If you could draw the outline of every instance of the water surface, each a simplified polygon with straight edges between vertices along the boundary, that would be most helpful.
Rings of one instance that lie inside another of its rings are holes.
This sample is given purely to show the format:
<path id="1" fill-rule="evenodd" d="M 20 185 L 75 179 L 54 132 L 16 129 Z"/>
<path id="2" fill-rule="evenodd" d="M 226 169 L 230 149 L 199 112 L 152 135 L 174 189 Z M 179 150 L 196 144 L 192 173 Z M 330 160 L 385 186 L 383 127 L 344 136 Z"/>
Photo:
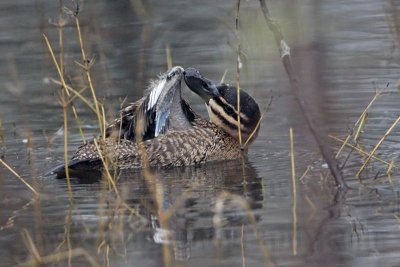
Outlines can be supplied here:
<path id="1" fill-rule="evenodd" d="M 326 168 L 294 98 L 272 36 L 265 24 L 258 1 L 242 1 L 240 13 L 240 36 L 243 50 L 241 84 L 264 109 L 273 95 L 272 105 L 265 118 L 258 138 L 250 148 L 248 158 L 243 160 L 153 172 L 157 184 L 162 187 L 162 207 L 157 207 L 151 192 L 152 187 L 140 171 L 123 173 L 117 185 L 120 198 L 103 182 L 83 183 L 74 179 L 72 186 L 72 198 L 68 193 L 66 181 L 40 177 L 47 169 L 63 160 L 63 137 L 57 133 L 63 124 L 63 115 L 58 99 L 59 87 L 48 80 L 58 76 L 43 40 L 43 32 L 48 36 L 55 51 L 59 53 L 57 29 L 54 25 L 58 18 L 60 7 L 57 1 L 2 1 L 0 5 L 0 81 L 1 157 L 42 194 L 37 200 L 26 187 L 6 169 L 0 168 L 0 266 L 12 266 L 34 259 L 28 235 L 40 256 L 54 255 L 73 249 L 84 251 L 102 266 L 164 266 L 169 256 L 173 266 L 273 266 L 338 266 L 398 266 L 400 245 L 398 177 L 395 172 L 391 177 L 391 183 L 385 174 L 387 166 L 375 161 L 362 176 L 363 185 L 354 177 L 363 160 L 353 151 L 343 171 L 351 189 L 343 199 L 338 199 Z M 279 20 L 293 53 L 293 58 L 304 86 L 304 94 L 327 133 L 344 138 L 377 90 L 387 87 L 386 92 L 371 108 L 361 141 L 370 151 L 400 113 L 397 89 L 399 53 L 399 42 L 396 27 L 399 8 L 394 1 L 323 1 L 304 0 L 300 1 L 271 1 L 271 11 Z M 108 117 L 113 119 L 123 100 L 134 101 L 142 96 L 149 80 L 166 70 L 166 46 L 170 47 L 173 65 L 194 66 L 211 79 L 219 80 L 227 70 L 226 81 L 235 82 L 236 72 L 235 1 L 149 1 L 142 5 L 140 1 L 85 1 L 81 6 L 80 20 L 88 57 L 96 59 L 91 71 L 98 98 L 104 100 Z M 73 18 L 63 15 L 64 54 L 66 78 L 78 89 L 85 83 L 82 71 L 75 61 L 80 62 L 81 56 Z M 398 162 L 400 133 L 396 128 L 377 153 L 386 160 Z M 75 101 L 87 139 L 96 134 L 96 117 L 83 103 Z M 297 182 L 297 193 L 293 194 L 289 153 L 289 127 L 294 128 L 295 140 L 296 174 L 299 179 L 306 169 L 311 170 Z M 69 118 L 69 156 L 83 142 L 70 111 Z M 200 99 L 184 87 L 185 96 L 197 112 L 205 115 L 205 109 Z M 88 266 L 87 259 L 81 254 L 70 258 L 71 266 Z M 167 222 L 160 222 L 160 209 L 165 210 L 172 207 L 177 208 Z M 47 266 L 68 266 L 68 258 L 52 261 Z M 64 1 L 67 8 L 74 8 L 70 1 Z M 339 144 L 332 141 L 332 147 L 338 148 Z M 349 150 L 339 160 L 343 162 Z"/>

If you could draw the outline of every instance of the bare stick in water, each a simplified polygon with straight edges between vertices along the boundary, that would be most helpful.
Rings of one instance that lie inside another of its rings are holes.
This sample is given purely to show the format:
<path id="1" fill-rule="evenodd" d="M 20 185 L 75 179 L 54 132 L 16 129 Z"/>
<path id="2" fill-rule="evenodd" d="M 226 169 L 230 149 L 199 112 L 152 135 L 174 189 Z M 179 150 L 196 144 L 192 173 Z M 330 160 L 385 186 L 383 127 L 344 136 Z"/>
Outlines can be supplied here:
<path id="1" fill-rule="evenodd" d="M 279 24 L 274 20 L 272 18 L 267 7 L 265 0 L 260 0 L 261 7 L 264 17 L 269 28 L 273 33 L 277 44 L 280 50 L 281 58 L 282 62 L 289 77 L 290 83 L 296 99 L 306 119 L 307 124 L 318 145 L 320 152 L 327 163 L 339 189 L 347 189 L 347 185 L 343 178 L 337 162 L 330 147 L 326 144 L 325 139 L 321 133 L 322 129 L 319 129 L 309 112 L 305 99 L 300 99 L 300 94 L 301 88 L 299 80 L 293 66 L 290 56 L 290 48 L 284 40 Z"/>

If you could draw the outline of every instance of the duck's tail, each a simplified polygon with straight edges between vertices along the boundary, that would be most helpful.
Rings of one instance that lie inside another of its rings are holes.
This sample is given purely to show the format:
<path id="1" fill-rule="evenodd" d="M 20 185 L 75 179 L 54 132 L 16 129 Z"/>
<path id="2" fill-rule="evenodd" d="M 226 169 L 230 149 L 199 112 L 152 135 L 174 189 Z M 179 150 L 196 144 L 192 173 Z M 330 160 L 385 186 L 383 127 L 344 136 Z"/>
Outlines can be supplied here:
<path id="1" fill-rule="evenodd" d="M 71 177 L 83 178 L 89 175 L 91 176 L 99 174 L 99 180 L 101 177 L 102 162 L 99 160 L 72 160 L 68 162 L 68 170 Z M 64 163 L 53 167 L 44 174 L 45 177 L 56 175 L 56 178 L 59 179 L 66 178 L 66 168 Z"/>

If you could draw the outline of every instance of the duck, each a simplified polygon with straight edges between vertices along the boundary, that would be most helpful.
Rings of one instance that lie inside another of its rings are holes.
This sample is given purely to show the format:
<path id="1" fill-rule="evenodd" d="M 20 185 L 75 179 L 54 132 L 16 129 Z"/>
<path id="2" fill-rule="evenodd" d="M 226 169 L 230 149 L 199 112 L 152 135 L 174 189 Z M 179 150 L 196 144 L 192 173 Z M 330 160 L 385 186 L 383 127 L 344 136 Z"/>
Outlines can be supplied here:
<path id="1" fill-rule="evenodd" d="M 92 170 L 101 171 L 104 167 L 105 158 L 116 169 L 136 169 L 146 167 L 157 167 L 164 168 L 195 165 L 213 161 L 230 160 L 238 159 L 257 136 L 261 118 L 259 106 L 251 96 L 244 91 L 240 89 L 240 113 L 237 108 L 237 87 L 217 83 L 204 77 L 196 68 L 190 67 L 186 69 L 179 66 L 175 66 L 150 83 L 149 89 L 144 97 L 122 109 L 118 118 L 108 125 L 105 137 L 97 142 L 93 140 L 79 147 L 72 157 L 68 164 L 68 170 L 73 171 L 87 171 Z M 181 80 L 184 80 L 188 88 L 203 99 L 208 110 L 209 120 L 198 115 L 181 95 Z M 65 177 L 65 165 L 61 164 L 50 170 L 47 174 L 57 174 L 58 178 Z M 240 125 L 237 121 L 240 116 Z M 240 142 L 240 139 L 247 142 Z"/>

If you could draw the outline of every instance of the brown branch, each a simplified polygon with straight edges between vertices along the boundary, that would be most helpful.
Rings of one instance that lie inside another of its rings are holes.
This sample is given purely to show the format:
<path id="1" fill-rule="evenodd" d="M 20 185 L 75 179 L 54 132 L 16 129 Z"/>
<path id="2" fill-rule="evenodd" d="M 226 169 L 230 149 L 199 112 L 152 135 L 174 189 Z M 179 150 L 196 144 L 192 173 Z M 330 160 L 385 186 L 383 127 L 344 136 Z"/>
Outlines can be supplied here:
<path id="1" fill-rule="evenodd" d="M 292 63 L 290 55 L 290 48 L 284 40 L 282 32 L 279 25 L 271 16 L 267 7 L 265 0 L 260 0 L 261 7 L 264 17 L 269 28 L 272 32 L 275 38 L 277 44 L 280 50 L 281 59 L 289 78 L 294 95 L 306 120 L 308 126 L 318 145 L 318 147 L 323 157 L 327 163 L 339 189 L 347 189 L 347 185 L 343 178 L 337 162 L 330 147 L 326 143 L 320 129 L 316 125 L 315 121 L 310 114 L 305 100 L 300 97 L 301 86 L 299 80 Z"/>

